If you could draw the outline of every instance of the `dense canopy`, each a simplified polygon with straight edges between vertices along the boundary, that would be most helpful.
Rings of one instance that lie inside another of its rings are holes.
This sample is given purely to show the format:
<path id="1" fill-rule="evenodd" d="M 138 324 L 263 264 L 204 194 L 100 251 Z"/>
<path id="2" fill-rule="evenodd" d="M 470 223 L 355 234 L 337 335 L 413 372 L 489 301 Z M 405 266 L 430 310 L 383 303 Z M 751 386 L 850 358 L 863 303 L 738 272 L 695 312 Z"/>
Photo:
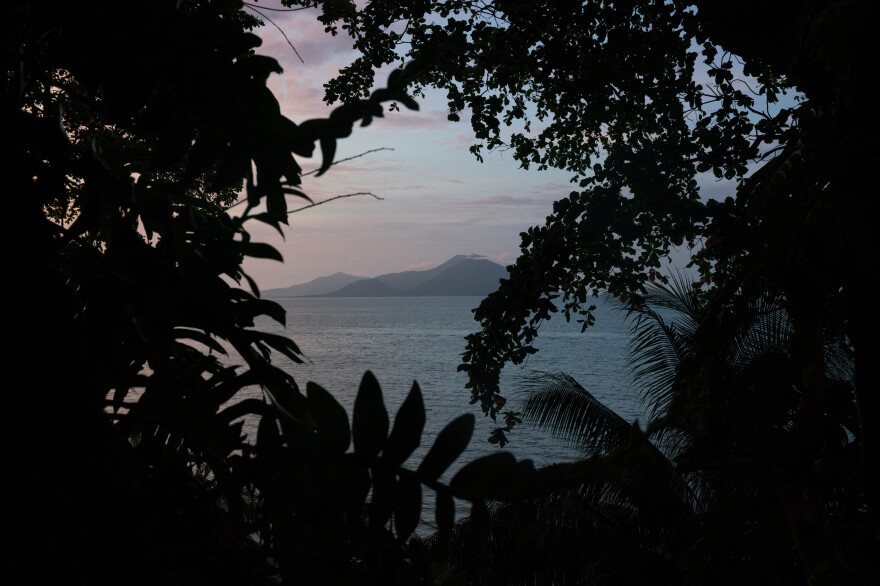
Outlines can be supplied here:
<path id="1" fill-rule="evenodd" d="M 6 284 L 4 442 L 8 450 L 4 499 L 15 511 L 6 526 L 14 572 L 76 583 L 287 582 L 412 583 L 428 581 L 425 542 L 408 540 L 418 523 L 423 486 L 435 492 L 440 536 L 449 536 L 455 496 L 474 502 L 465 556 L 474 568 L 489 527 L 488 499 L 539 507 L 513 535 L 504 523 L 493 525 L 493 545 L 534 533 L 548 502 L 578 507 L 584 540 L 613 536 L 672 575 L 698 581 L 741 566 L 744 580 L 771 575 L 783 582 L 871 582 L 877 571 L 865 554 L 877 543 L 878 396 L 874 338 L 880 326 L 870 301 L 878 248 L 873 232 L 878 116 L 868 88 L 879 72 L 870 41 L 879 8 L 867 0 L 704 1 L 628 0 L 603 2 L 500 0 L 283 2 L 314 8 L 330 34 L 350 34 L 361 56 L 327 85 L 327 98 L 344 102 L 328 118 L 295 123 L 283 116 L 265 81 L 280 65 L 252 50 L 261 43 L 242 1 L 201 0 L 70 5 L 13 0 L 0 11 L 2 157 L 4 161 Z M 509 148 L 524 167 L 568 169 L 575 189 L 558 200 L 546 222 L 522 234 L 521 254 L 500 287 L 475 310 L 481 329 L 468 337 L 463 361 L 474 403 L 502 422 L 491 439 L 502 444 L 520 416 L 506 407 L 499 371 L 536 351 L 539 325 L 558 311 L 591 324 L 590 294 L 607 291 L 650 319 L 666 277 L 660 268 L 673 247 L 693 247 L 696 285 L 685 294 L 688 330 L 642 328 L 641 368 L 662 376 L 647 387 L 668 397 L 646 431 L 586 402 L 607 424 L 586 446 L 614 436 L 615 447 L 589 453 L 584 461 L 541 471 L 502 452 L 467 465 L 446 485 L 437 480 L 469 442 L 474 418 L 465 415 L 445 427 L 415 471 L 403 466 L 422 436 L 425 411 L 415 384 L 391 425 L 376 379 L 365 374 L 351 418 L 319 385 L 303 389 L 271 360 L 274 353 L 301 360 L 296 343 L 253 327 L 256 316 L 284 321 L 283 309 L 264 299 L 240 266 L 246 256 L 281 259 L 273 248 L 251 240 L 246 222 L 285 223 L 288 197 L 301 197 L 298 158 L 312 156 L 318 143 L 327 172 L 338 140 L 383 114 L 386 102 L 417 108 L 410 94 L 431 86 L 445 90 L 452 122 L 468 116 L 477 141 L 472 150 Z M 518 558 L 517 582 L 586 580 L 583 566 L 527 566 Z M 700 190 L 704 176 L 731 180 L 729 197 L 710 199 Z M 663 434 L 686 439 L 687 451 L 662 451 L 650 442 Z M 407 63 L 372 93 L 374 70 L 396 61 Z M 242 416 L 259 421 L 253 443 L 242 435 Z M 224 210 L 240 189 L 246 202 L 237 217 Z M 672 361 L 653 362 L 666 341 L 678 352 Z M 257 385 L 260 398 L 239 393 Z"/>

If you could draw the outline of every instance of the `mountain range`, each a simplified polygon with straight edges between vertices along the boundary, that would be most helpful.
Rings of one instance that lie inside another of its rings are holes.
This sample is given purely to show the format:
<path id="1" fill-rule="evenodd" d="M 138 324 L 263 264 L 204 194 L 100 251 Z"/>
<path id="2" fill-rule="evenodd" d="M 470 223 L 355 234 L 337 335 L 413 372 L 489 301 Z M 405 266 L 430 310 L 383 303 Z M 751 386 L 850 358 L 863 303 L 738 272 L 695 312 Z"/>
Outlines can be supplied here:
<path id="1" fill-rule="evenodd" d="M 497 290 L 500 279 L 508 277 L 506 268 L 477 254 L 455 256 L 438 266 L 428 270 L 396 272 L 368 278 L 342 273 L 321 277 L 305 283 L 283 288 L 270 289 L 263 292 L 261 296 L 269 298 L 302 297 L 384 297 L 407 296 L 483 296 Z"/>

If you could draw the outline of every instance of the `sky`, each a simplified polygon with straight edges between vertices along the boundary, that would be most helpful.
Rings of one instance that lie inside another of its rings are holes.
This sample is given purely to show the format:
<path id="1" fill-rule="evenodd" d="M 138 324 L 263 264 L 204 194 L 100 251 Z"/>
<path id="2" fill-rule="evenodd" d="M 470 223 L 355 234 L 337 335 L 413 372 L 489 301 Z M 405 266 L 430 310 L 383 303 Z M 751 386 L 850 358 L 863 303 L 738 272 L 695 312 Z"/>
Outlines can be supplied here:
<path id="1" fill-rule="evenodd" d="M 384 273 L 432 268 L 457 254 L 479 254 L 506 266 L 517 258 L 521 231 L 543 223 L 556 200 L 566 196 L 574 189 L 568 172 L 523 170 L 508 152 L 485 153 L 482 164 L 467 149 L 475 141 L 466 115 L 459 123 L 447 121 L 444 95 L 436 91 L 420 100 L 420 111 L 389 112 L 365 128 L 356 126 L 351 136 L 339 141 L 336 161 L 375 149 L 383 149 L 332 167 L 323 177 L 304 176 L 303 190 L 316 202 L 351 193 L 371 192 L 382 200 L 364 194 L 337 200 L 292 214 L 282 237 L 272 229 L 256 222 L 247 224 L 254 240 L 274 245 L 284 257 L 284 263 L 248 258 L 243 268 L 264 289 L 288 286 L 340 271 L 369 278 Z M 269 87 L 281 104 L 282 114 L 297 123 L 316 117 L 326 117 L 333 108 L 323 102 L 323 85 L 354 58 L 349 38 L 341 34 L 332 38 L 315 19 L 318 10 L 311 9 L 294 12 L 268 12 L 263 7 L 281 7 L 277 2 L 260 2 L 256 7 L 281 28 L 296 49 L 295 53 L 279 30 L 270 23 L 255 32 L 264 42 L 257 52 L 277 58 L 285 73 L 269 77 Z M 320 165 L 320 149 L 315 159 L 297 159 L 306 172 Z M 726 191 L 730 186 L 718 183 L 707 186 L 709 191 Z M 307 202 L 290 197 L 288 205 L 292 210 Z M 377 82 L 383 86 L 387 73 L 377 75 Z"/>

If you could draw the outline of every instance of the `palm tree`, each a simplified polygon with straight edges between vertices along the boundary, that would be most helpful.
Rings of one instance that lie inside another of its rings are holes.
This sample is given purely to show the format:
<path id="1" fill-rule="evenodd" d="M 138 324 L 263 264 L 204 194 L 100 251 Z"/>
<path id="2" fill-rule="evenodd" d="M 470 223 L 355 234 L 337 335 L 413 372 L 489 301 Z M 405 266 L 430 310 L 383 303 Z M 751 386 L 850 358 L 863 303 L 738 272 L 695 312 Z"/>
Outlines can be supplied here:
<path id="1" fill-rule="evenodd" d="M 673 275 L 668 285 L 650 283 L 637 311 L 628 306 L 631 329 L 630 364 L 650 417 L 646 430 L 625 421 L 567 374 L 536 372 L 522 380 L 524 418 L 581 449 L 585 457 L 598 463 L 594 473 L 580 485 L 543 499 L 498 507 L 492 540 L 483 551 L 483 560 L 494 559 L 509 583 L 536 584 L 539 576 L 550 576 L 554 583 L 652 583 L 677 582 L 738 583 L 746 580 L 782 583 L 845 577 L 849 583 L 871 580 L 861 564 L 858 548 L 849 547 L 845 527 L 860 527 L 858 487 L 858 431 L 850 383 L 852 372 L 851 352 L 845 339 L 828 335 L 824 364 L 827 394 L 822 453 L 817 461 L 803 462 L 792 439 L 799 408 L 798 380 L 792 362 L 792 331 L 782 297 L 767 292 L 753 298 L 708 296 L 681 275 Z M 523 539 L 536 541 L 530 555 L 522 556 Z"/>

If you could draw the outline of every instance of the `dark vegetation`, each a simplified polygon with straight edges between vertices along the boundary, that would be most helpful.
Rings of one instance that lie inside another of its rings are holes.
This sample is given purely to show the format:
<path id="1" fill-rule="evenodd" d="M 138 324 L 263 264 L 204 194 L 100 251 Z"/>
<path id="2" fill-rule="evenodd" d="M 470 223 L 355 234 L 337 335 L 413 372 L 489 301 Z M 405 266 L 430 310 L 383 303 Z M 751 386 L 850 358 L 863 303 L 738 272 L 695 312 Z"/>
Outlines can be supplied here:
<path id="1" fill-rule="evenodd" d="M 878 72 L 870 41 L 878 14 L 874 2 L 833 0 L 731 3 L 636 0 L 617 2 L 375 2 L 360 10 L 348 2 L 319 2 L 316 13 L 331 34 L 350 33 L 363 56 L 328 85 L 328 98 L 344 101 L 328 119 L 295 123 L 283 117 L 265 81 L 280 69 L 274 59 L 254 55 L 256 20 L 233 1 L 97 2 L 85 6 L 11 0 L 2 5 L 2 152 L 6 216 L 2 237 L 7 256 L 3 426 L 6 583 L 613 583 L 876 583 L 878 539 L 876 312 L 870 301 L 878 248 L 872 232 L 877 110 L 868 88 Z M 396 106 L 418 107 L 409 94 L 429 85 L 447 90 L 451 120 L 469 112 L 477 143 L 472 150 L 510 148 L 523 165 L 569 169 L 579 189 L 559 201 L 545 223 L 523 234 L 521 258 L 475 313 L 482 328 L 468 339 L 464 360 L 474 403 L 500 422 L 492 440 L 503 445 L 521 421 L 497 386 L 500 368 L 534 353 L 539 324 L 557 311 L 591 325 L 589 294 L 606 290 L 626 303 L 634 318 L 634 365 L 654 412 L 645 428 L 622 421 L 567 376 L 546 374 L 536 384 L 524 415 L 580 443 L 586 459 L 538 471 L 502 452 L 465 465 L 447 485 L 437 480 L 469 442 L 474 420 L 469 414 L 449 423 L 414 470 L 404 463 L 421 439 L 425 414 L 416 385 L 391 424 L 376 379 L 365 374 L 351 417 L 317 384 L 303 389 L 271 360 L 274 353 L 301 360 L 295 342 L 253 329 L 256 316 L 285 317 L 240 268 L 246 256 L 281 258 L 272 247 L 250 240 L 248 223 L 286 224 L 289 198 L 301 198 L 299 158 L 321 151 L 321 174 L 331 169 L 337 141 Z M 696 283 L 672 281 L 657 269 L 672 247 L 686 243 L 695 248 Z M 424 490 L 437 491 L 437 537 L 412 539 Z M 700 199 L 699 172 L 733 181 L 729 198 Z M 411 53 L 382 89 L 371 91 L 374 68 L 397 60 L 403 42 Z M 473 502 L 468 522 L 452 526 L 453 496 Z M 237 218 L 223 211 L 242 189 L 248 204 Z M 243 438 L 241 417 L 260 421 L 253 444 Z M 257 386 L 263 398 L 246 398 L 240 391 Z M 674 323 L 663 319 L 662 306 L 678 313 Z"/>

